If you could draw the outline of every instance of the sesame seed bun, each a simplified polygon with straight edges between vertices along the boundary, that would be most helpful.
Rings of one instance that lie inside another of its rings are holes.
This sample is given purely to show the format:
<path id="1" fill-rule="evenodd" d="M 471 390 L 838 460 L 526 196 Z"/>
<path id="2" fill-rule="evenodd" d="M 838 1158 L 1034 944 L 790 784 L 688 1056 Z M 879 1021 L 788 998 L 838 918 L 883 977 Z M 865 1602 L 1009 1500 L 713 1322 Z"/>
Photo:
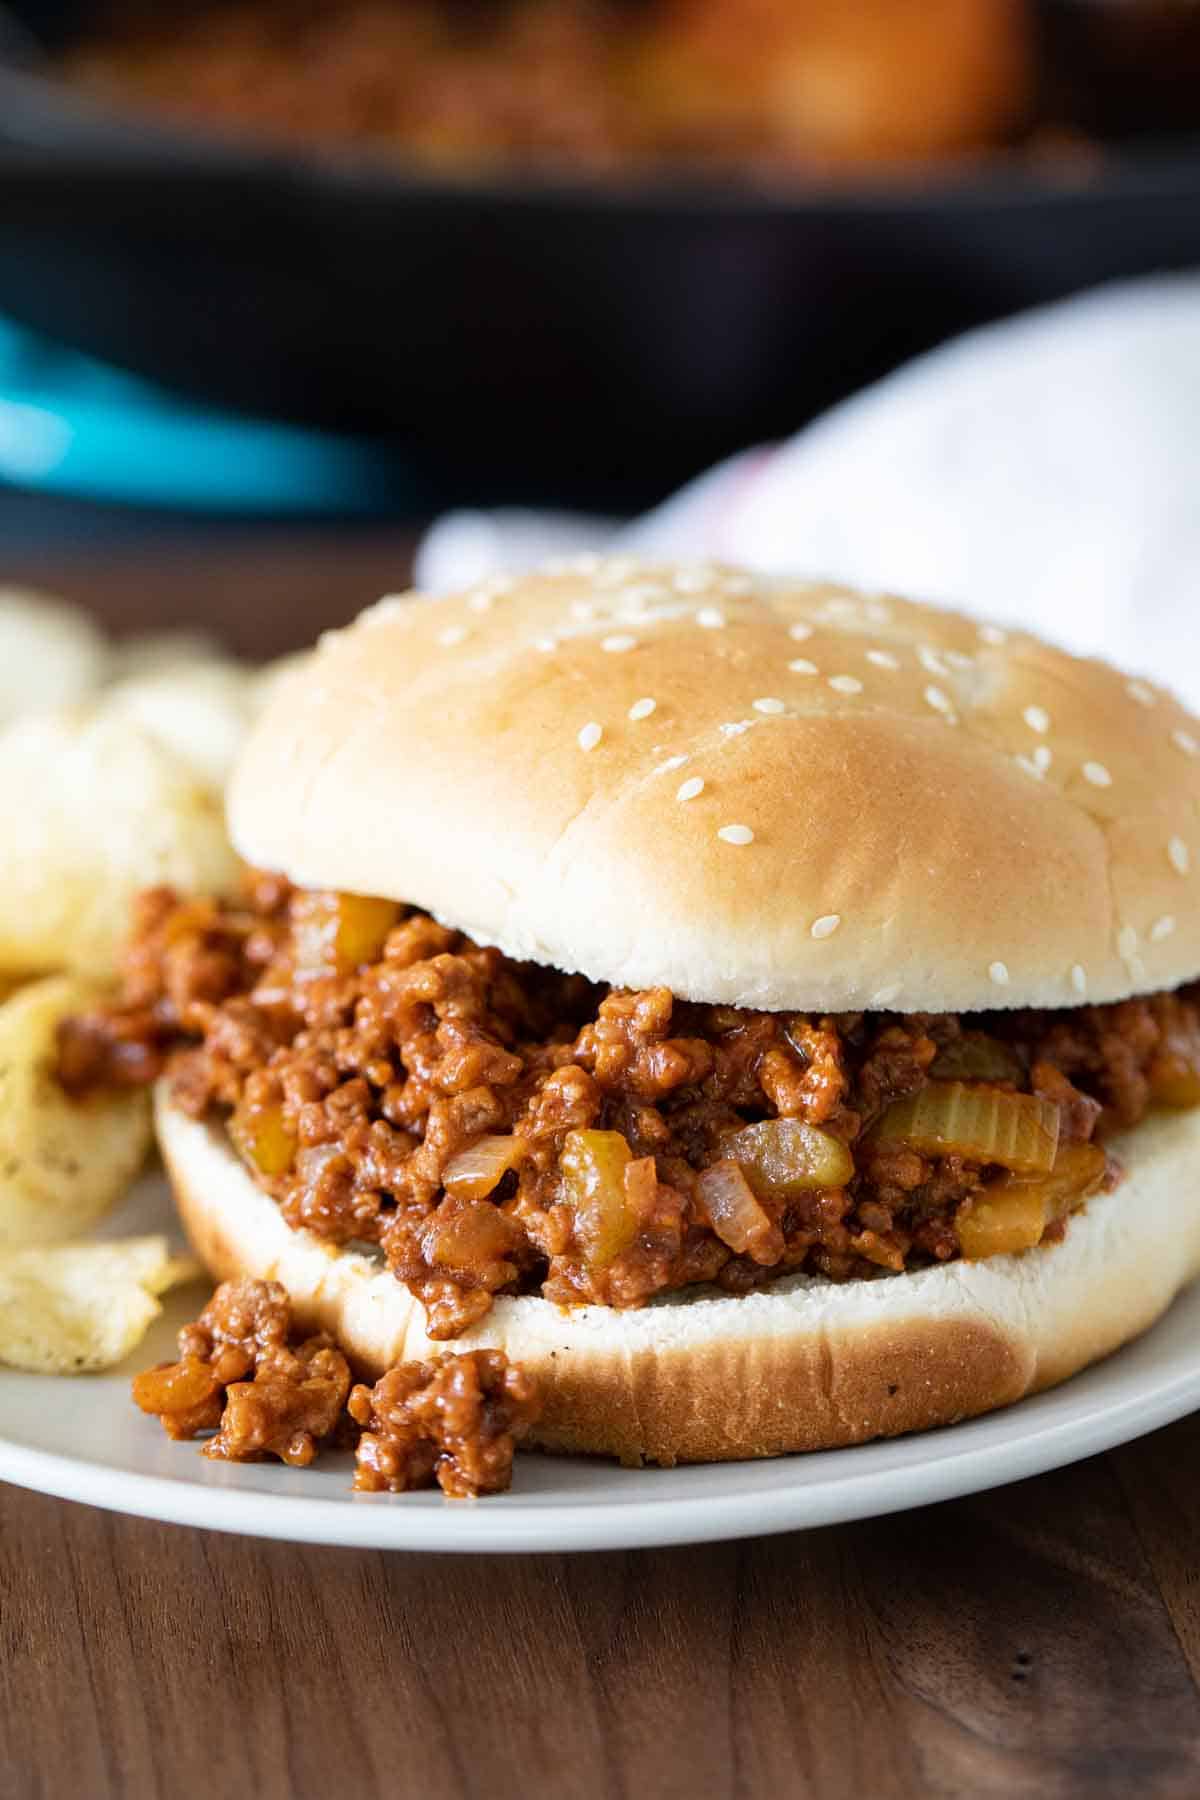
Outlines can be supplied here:
<path id="1" fill-rule="evenodd" d="M 426 1336 L 423 1308 L 374 1256 L 338 1249 L 308 1232 L 291 1230 L 238 1160 L 222 1127 L 193 1121 L 171 1103 L 164 1084 L 157 1095 L 158 1131 L 185 1228 L 195 1249 L 218 1280 L 244 1275 L 283 1283 L 300 1326 L 336 1335 L 361 1374 L 372 1379 L 397 1362 L 478 1347 L 500 1348 L 540 1380 L 546 1403 L 535 1441 L 552 1450 L 612 1454 L 626 1463 L 728 1460 L 847 1445 L 956 1422 L 1056 1384 L 1148 1328 L 1200 1269 L 1200 1208 L 1195 1201 L 1200 1115 L 1185 1113 L 1151 1118 L 1115 1145 L 1129 1170 L 1116 1192 L 1089 1200 L 1060 1243 L 976 1263 L 958 1261 L 913 1273 L 836 1285 L 815 1277 L 787 1277 L 754 1294 L 734 1297 L 694 1288 L 632 1312 L 592 1306 L 566 1310 L 537 1297 L 499 1298 L 483 1323 L 448 1346 Z"/>
<path id="2" fill-rule="evenodd" d="M 435 601 L 389 598 L 334 635 L 277 692 L 241 757 L 230 792 L 231 830 L 240 853 L 301 883 L 406 900 L 507 953 L 632 988 L 661 983 L 686 998 L 776 1010 L 928 1010 L 1071 1005 L 1171 987 L 1200 973 L 1200 725 L 1165 691 L 1039 642 L 920 604 L 702 566 L 665 568 L 589 558 L 524 579 L 498 578 L 465 594 Z"/>

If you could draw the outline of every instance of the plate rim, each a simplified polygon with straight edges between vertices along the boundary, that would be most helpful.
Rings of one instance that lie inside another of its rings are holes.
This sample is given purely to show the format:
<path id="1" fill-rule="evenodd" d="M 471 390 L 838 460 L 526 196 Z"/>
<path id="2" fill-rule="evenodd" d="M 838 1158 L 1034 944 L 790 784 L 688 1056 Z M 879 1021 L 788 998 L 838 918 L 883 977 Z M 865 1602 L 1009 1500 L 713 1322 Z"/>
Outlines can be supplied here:
<path id="1" fill-rule="evenodd" d="M 273 1540 L 359 1549 L 468 1554 L 573 1553 L 712 1543 L 847 1523 L 964 1497 L 1059 1468 L 1135 1440 L 1200 1407 L 1200 1353 L 1191 1367 L 1177 1368 L 1159 1384 L 1134 1381 L 1120 1398 L 1062 1418 L 1052 1418 L 1015 1437 L 1006 1434 L 981 1444 L 971 1440 L 1030 1404 L 1030 1400 L 933 1432 L 891 1441 L 959 1446 L 900 1468 L 855 1469 L 852 1451 L 842 1451 L 848 1465 L 813 1482 L 796 1481 L 741 1495 L 631 1496 L 629 1504 L 566 1497 L 536 1506 L 506 1506 L 503 1498 L 405 1506 L 404 1497 L 355 1495 L 332 1498 L 217 1485 L 190 1477 L 150 1473 L 29 1445 L 0 1432 L 0 1480 L 54 1497 L 158 1522 Z"/>

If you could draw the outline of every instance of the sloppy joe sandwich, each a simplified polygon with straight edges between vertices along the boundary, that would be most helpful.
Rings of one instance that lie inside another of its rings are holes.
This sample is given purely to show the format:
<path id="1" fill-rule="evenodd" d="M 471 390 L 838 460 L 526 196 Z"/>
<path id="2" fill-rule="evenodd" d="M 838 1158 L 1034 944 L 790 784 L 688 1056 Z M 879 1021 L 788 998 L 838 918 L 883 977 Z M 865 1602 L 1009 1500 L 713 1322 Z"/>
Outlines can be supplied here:
<path id="1" fill-rule="evenodd" d="M 1200 1268 L 1200 727 L 1167 692 L 1017 634 L 907 601 L 702 567 L 585 559 L 446 599 L 388 598 L 334 635 L 277 692 L 238 761 L 228 801 L 233 841 L 254 871 L 234 900 L 154 892 L 143 899 L 120 1006 L 75 1021 L 61 1044 L 67 1084 L 157 1080 L 158 1131 L 186 1229 L 214 1276 L 279 1282 L 301 1327 L 331 1333 L 362 1376 L 443 1351 L 503 1351 L 544 1394 L 535 1442 L 665 1463 L 831 1447 L 953 1422 L 1058 1382 L 1147 1328 Z"/>

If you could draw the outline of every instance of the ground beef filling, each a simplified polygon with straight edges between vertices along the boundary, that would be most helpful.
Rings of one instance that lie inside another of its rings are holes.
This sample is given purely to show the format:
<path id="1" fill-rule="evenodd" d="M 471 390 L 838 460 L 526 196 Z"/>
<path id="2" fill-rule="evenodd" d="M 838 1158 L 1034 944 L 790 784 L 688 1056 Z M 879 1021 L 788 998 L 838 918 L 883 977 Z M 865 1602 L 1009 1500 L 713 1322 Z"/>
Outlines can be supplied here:
<path id="1" fill-rule="evenodd" d="M 498 1293 L 538 1293 L 553 1301 L 630 1307 L 698 1282 L 741 1294 L 791 1270 L 843 1280 L 1024 1247 L 1061 1235 L 1071 1211 L 1119 1173 L 1098 1145 L 1109 1131 L 1135 1125 L 1151 1106 L 1200 1103 L 1200 987 L 1099 1007 L 968 1015 L 774 1014 L 677 1001 L 666 988 L 621 992 L 510 959 L 394 903 L 295 889 L 275 876 L 253 874 L 238 902 L 184 901 L 161 889 L 142 897 L 118 1004 L 69 1022 L 61 1034 L 60 1073 L 68 1089 L 152 1080 L 167 1069 L 177 1102 L 192 1115 L 222 1118 L 248 1167 L 291 1224 L 333 1241 L 379 1244 L 391 1269 L 426 1306 L 431 1335 L 449 1340 L 483 1317 Z"/>
<path id="2" fill-rule="evenodd" d="M 356 1443 L 356 1490 L 399 1493 L 437 1483 L 448 1496 L 463 1498 L 503 1492 L 510 1486 L 514 1451 L 540 1413 L 540 1398 L 533 1380 L 498 1351 L 479 1351 L 394 1367 L 373 1386 L 352 1385 L 348 1362 L 327 1336 L 295 1340 L 289 1299 L 281 1284 L 247 1280 L 222 1284 L 198 1319 L 179 1333 L 179 1360 L 145 1371 L 133 1380 L 133 1399 L 142 1410 L 156 1416 L 172 1439 L 188 1439 L 212 1431 L 202 1453 L 213 1459 L 243 1462 L 274 1455 L 291 1466 L 306 1467 L 324 1446 Z"/>

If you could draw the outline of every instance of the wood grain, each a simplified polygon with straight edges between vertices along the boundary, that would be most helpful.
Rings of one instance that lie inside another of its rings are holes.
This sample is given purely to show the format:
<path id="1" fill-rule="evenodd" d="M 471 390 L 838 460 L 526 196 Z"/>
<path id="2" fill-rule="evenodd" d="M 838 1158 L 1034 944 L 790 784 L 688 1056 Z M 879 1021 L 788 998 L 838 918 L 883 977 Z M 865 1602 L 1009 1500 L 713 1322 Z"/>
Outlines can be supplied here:
<path id="1" fill-rule="evenodd" d="M 278 1545 L 128 1520 L 0 1486 L 0 1795 L 5 1800 L 226 1800 L 381 1800 L 417 1794 L 428 1800 L 762 1800 L 779 1795 L 831 1800 L 950 1800 L 1034 1795 L 1052 1800 L 1191 1800 L 1200 1790 L 1200 1419 L 1191 1419 L 1108 1456 L 992 1494 L 879 1521 L 728 1546 L 568 1558 L 434 1558 Z M 412 543 L 403 535 L 312 535 L 113 552 L 86 566 L 43 555 L 7 571 L 89 599 L 118 627 L 206 620 L 249 655 L 285 649 L 403 580 Z"/>
<path id="2" fill-rule="evenodd" d="M 728 1546 L 566 1558 L 436 1558 L 277 1545 L 138 1522 L 0 1487 L 0 1790 L 6 1797 L 187 1795 L 284 1797 L 428 1795 L 431 1800 L 525 1800 L 529 1796 L 835 1796 L 1195 1796 L 1200 1768 L 1200 1701 L 1186 1646 L 1200 1631 L 1195 1563 L 1175 1582 L 1176 1500 L 1200 1483 L 1200 1423 L 1189 1420 L 1134 1448 L 994 1494 L 877 1522 Z"/>

